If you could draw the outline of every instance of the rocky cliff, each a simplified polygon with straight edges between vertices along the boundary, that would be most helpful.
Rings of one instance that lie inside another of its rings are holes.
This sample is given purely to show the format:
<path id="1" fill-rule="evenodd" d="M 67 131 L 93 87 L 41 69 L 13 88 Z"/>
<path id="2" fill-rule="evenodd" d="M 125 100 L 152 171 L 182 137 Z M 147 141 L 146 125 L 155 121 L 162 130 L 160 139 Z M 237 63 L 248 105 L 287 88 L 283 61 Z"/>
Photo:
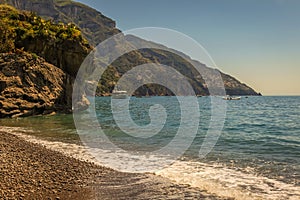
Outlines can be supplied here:
<path id="1" fill-rule="evenodd" d="M 80 3 L 68 0 L 38 0 L 40 1 L 32 0 L 0 0 L 0 3 L 4 4 L 5 3 L 13 6 L 19 9 L 24 10 L 31 11 L 36 13 L 43 18 L 52 20 L 57 23 L 59 22 L 68 23 L 73 23 L 80 28 L 84 37 L 88 39 L 89 43 L 94 46 L 95 46 L 100 42 L 113 35 L 121 31 L 115 28 L 116 22 L 105 16 L 96 10 L 85 5 Z"/>
<path id="2" fill-rule="evenodd" d="M 86 40 L 84 40 L 78 28 L 72 24 L 55 24 L 50 21 L 47 21 L 34 14 L 19 11 L 9 6 L 0 5 L 0 38 L 1 36 L 0 48 L 0 117 L 16 117 L 43 114 L 48 114 L 54 112 L 72 112 L 72 101 L 73 83 L 80 65 L 91 49 Z M 88 105 L 88 101 L 83 95 L 78 101 L 78 109 L 85 109 Z"/>
<path id="3" fill-rule="evenodd" d="M 68 104 L 64 86 L 64 82 L 66 78 L 66 74 L 60 69 L 46 62 L 44 59 L 25 52 L 20 52 L 16 53 L 0 53 L 0 117 L 21 117 L 42 114 L 50 114 L 57 111 L 70 111 L 64 106 Z"/>
<path id="4" fill-rule="evenodd" d="M 0 2 L 10 4 L 20 9 L 22 9 L 35 12 L 47 19 L 51 19 L 57 22 L 61 21 L 67 23 L 71 22 L 80 28 L 85 38 L 94 46 L 98 44 L 112 35 L 121 32 L 115 26 L 115 22 L 94 9 L 80 3 L 68 0 L 42 0 L 38 1 L 34 0 L 0 0 Z M 191 67 L 190 63 L 177 56 L 159 50 L 151 49 L 141 51 L 136 51 L 122 57 L 115 61 L 100 81 L 97 93 L 99 95 L 108 95 L 112 90 L 115 84 L 122 75 L 128 70 L 135 66 L 146 63 L 153 63 L 168 64 L 176 69 L 180 68 L 182 73 L 188 76 L 189 81 L 198 95 L 210 95 L 205 85 L 206 85 L 203 79 L 199 78 L 199 74 Z M 222 73 L 221 72 L 227 94 L 234 95 L 259 95 L 253 89 L 227 74 Z M 153 95 L 172 95 L 166 88 L 162 88 L 156 85 L 148 85 L 137 90 L 135 95 L 145 95 L 147 92 Z M 187 61 L 196 62 L 190 59 L 189 57 Z M 204 64 L 198 63 L 198 64 L 202 66 Z M 130 37 L 128 41 L 130 44 Z M 118 44 L 116 41 L 116 47 Z"/>

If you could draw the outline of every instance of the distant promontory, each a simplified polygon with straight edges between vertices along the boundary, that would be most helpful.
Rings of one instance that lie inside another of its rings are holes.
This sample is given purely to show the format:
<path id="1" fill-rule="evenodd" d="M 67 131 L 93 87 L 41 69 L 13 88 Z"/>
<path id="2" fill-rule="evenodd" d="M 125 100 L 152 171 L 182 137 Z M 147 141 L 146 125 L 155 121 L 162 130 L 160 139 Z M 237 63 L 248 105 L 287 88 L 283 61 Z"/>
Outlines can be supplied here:
<path id="1" fill-rule="evenodd" d="M 0 0 L 0 10 L 0 33 L 1 37 L 0 56 L 0 117 L 16 117 L 72 111 L 72 85 L 81 64 L 92 48 L 109 37 L 122 32 L 116 28 L 116 23 L 98 11 L 83 4 L 67 0 Z M 135 66 L 147 63 L 158 63 L 171 66 L 187 77 L 197 95 L 208 96 L 209 92 L 204 80 L 194 68 L 191 63 L 196 64 L 208 70 L 214 70 L 197 61 L 192 60 L 187 56 L 180 57 L 169 52 L 153 48 L 134 51 L 120 57 L 112 63 L 103 75 L 98 84 L 96 95 L 101 96 L 108 96 L 122 75 Z M 226 93 L 230 95 L 259 95 L 256 91 L 229 75 L 220 72 L 224 82 Z M 137 89 L 134 95 L 154 95 L 165 96 L 173 95 L 170 90 L 159 85 L 149 84 Z M 78 107 L 81 111 L 89 106 L 84 94 L 78 102 Z M 126 35 L 126 39 L 130 43 L 131 37 Z M 148 42 L 141 39 L 140 42 Z M 6 4 L 16 7 L 11 7 Z"/>

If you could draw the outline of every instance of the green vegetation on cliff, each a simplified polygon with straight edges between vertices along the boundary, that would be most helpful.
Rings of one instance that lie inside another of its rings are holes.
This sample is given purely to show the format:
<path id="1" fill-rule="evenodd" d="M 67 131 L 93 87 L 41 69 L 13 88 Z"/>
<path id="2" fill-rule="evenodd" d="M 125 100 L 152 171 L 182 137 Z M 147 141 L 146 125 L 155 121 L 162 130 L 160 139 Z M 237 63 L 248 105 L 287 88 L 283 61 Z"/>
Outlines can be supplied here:
<path id="1" fill-rule="evenodd" d="M 76 40 L 84 44 L 88 45 L 87 41 L 82 37 L 81 32 L 74 24 L 70 23 L 66 25 L 62 23 L 56 24 L 49 20 L 45 20 L 33 13 L 25 12 L 21 12 L 10 6 L 4 5 L 0 5 L 0 35 L 1 39 L 0 48 L 0 52 L 14 51 L 16 47 L 22 48 L 22 43 L 28 40 L 32 40 L 36 38 L 42 38 L 51 39 L 58 43 L 67 40 Z"/>
<path id="2" fill-rule="evenodd" d="M 6 3 L 14 6 L 19 9 L 34 12 L 43 18 L 57 23 L 61 22 L 66 23 L 71 23 L 79 27 L 83 35 L 91 45 L 95 46 L 106 39 L 120 32 L 115 26 L 116 22 L 105 16 L 100 12 L 83 4 L 69 0 L 42 0 L 38 1 L 34 0 L 0 0 L 0 3 Z M 162 51 L 155 49 L 147 49 L 142 51 L 135 51 L 122 56 L 114 62 L 103 75 L 98 85 L 97 95 L 109 95 L 114 86 L 122 75 L 135 66 L 147 63 L 158 63 L 168 65 L 179 71 L 187 77 L 197 95 L 209 95 L 209 92 L 203 79 L 192 66 L 190 63 L 194 63 L 208 70 L 214 70 L 205 66 L 201 63 L 192 60 L 183 54 L 182 58 L 171 53 Z M 45 49 L 39 48 L 40 44 L 47 47 L 47 52 L 53 52 L 53 48 L 48 46 L 54 42 L 52 40 L 45 42 L 43 37 L 36 39 L 34 44 L 28 39 L 24 39 L 20 45 L 31 52 L 40 52 L 36 54 L 43 57 L 49 62 L 63 69 L 74 76 L 78 69 L 74 63 L 71 63 L 73 67 L 64 68 L 64 66 L 70 66 L 68 63 L 61 64 L 62 54 L 69 58 L 66 60 L 73 61 L 68 53 L 61 52 L 57 55 L 53 55 L 45 54 Z M 234 95 L 259 95 L 253 89 L 227 74 L 221 73 L 227 94 Z M 137 90 L 135 95 L 145 95 L 147 91 L 151 95 L 170 95 L 170 91 L 157 85 L 148 85 Z M 61 48 L 66 49 L 70 48 L 70 44 L 65 42 L 60 44 Z M 127 37 L 128 45 L 132 45 L 130 37 Z M 77 64 L 83 59 L 78 59 L 74 62 Z M 120 46 L 116 40 L 115 48 Z M 66 34 L 62 34 L 63 38 L 67 38 Z M 75 58 L 83 56 L 81 55 L 72 57 Z M 142 42 L 150 42 L 148 41 L 139 41 Z"/>
<path id="3" fill-rule="evenodd" d="M 0 3 L 4 4 L 8 4 L 13 6 L 20 10 L 24 10 L 36 13 L 44 19 L 51 20 L 56 23 L 60 23 L 61 22 L 66 24 L 71 23 L 76 24 L 76 26 L 80 28 L 83 36 L 87 39 L 91 45 L 96 46 L 100 42 L 104 40 L 108 37 L 120 32 L 121 31 L 115 28 L 115 22 L 94 9 L 80 3 L 68 0 L 9 0 L 0 0 Z"/>
<path id="4" fill-rule="evenodd" d="M 91 49 L 87 42 L 82 36 L 80 30 L 73 24 L 56 24 L 49 20 L 45 20 L 33 13 L 18 10 L 10 6 L 4 5 L 0 5 L 0 104 L 0 118 L 5 117 L 20 117 L 58 112 L 71 112 L 72 108 L 72 100 L 73 84 L 78 70 L 85 57 L 87 56 Z M 89 104 L 83 94 L 78 100 L 79 104 L 78 109 L 86 108 Z"/>

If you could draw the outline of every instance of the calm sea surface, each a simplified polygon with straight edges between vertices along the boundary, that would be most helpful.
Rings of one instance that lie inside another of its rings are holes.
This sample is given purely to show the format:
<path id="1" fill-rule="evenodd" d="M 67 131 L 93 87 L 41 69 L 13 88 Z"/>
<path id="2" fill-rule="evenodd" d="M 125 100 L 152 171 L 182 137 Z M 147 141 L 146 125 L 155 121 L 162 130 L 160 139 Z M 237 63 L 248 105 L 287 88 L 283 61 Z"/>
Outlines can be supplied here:
<path id="1" fill-rule="evenodd" d="M 224 166 L 228 169 L 238 171 L 245 174 L 249 173 L 264 177 L 298 187 L 300 182 L 300 97 L 255 97 L 243 98 L 239 101 L 226 101 L 227 105 L 227 110 L 226 119 L 222 133 L 212 152 L 204 160 L 198 157 L 200 147 L 207 132 L 211 114 L 209 97 L 198 98 L 200 109 L 200 121 L 198 133 L 189 149 L 185 153 L 180 160 L 181 162 L 204 163 L 210 165 Z M 116 124 L 113 117 L 110 105 L 112 99 L 105 97 L 96 97 L 96 104 L 97 116 L 102 129 L 111 141 L 117 144 L 122 148 L 132 151 L 152 151 L 169 143 L 176 133 L 180 124 L 181 114 L 179 104 L 176 97 L 131 98 L 130 103 L 130 114 L 132 119 L 138 125 L 143 126 L 150 123 L 149 110 L 151 106 L 158 104 L 162 105 L 167 112 L 167 119 L 163 128 L 159 134 L 147 139 L 137 139 L 123 133 Z M 80 140 L 77 134 L 73 121 L 72 115 L 60 115 L 48 117 L 32 117 L 18 120 L 4 119 L 0 120 L 1 126 L 18 127 L 22 127 L 24 133 L 34 135 L 44 139 L 80 144 Z"/>

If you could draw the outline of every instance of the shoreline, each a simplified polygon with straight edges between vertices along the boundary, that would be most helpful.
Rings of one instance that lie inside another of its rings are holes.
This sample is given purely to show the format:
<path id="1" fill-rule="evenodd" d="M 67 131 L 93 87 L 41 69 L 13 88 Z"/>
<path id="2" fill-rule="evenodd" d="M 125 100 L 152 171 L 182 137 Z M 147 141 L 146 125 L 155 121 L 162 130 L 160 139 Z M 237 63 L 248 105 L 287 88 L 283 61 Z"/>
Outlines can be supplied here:
<path id="1" fill-rule="evenodd" d="M 155 199 L 233 199 L 209 194 L 205 191 L 186 185 L 173 183 L 171 180 L 157 175 L 145 173 L 139 174 L 119 172 L 96 164 L 78 159 L 71 155 L 67 155 L 61 152 L 50 149 L 45 145 L 26 140 L 26 136 L 22 134 L 18 135 L 4 130 L 0 130 L 0 180 L 0 198 L 7 199 L 15 198 L 22 199 L 39 199 L 43 198 L 56 199 Z"/>
<path id="2" fill-rule="evenodd" d="M 299 186 L 283 182 L 264 176 L 257 175 L 251 167 L 242 172 L 219 164 L 195 162 L 176 161 L 171 166 L 153 173 L 127 173 L 112 169 L 108 167 L 102 163 L 90 154 L 90 148 L 78 143 L 66 143 L 63 141 L 50 140 L 41 138 L 35 135 L 35 131 L 17 127 L 0 126 L 0 139 L 2 138 L 1 133 L 10 135 L 6 137 L 14 137 L 21 141 L 20 143 L 26 142 L 43 148 L 36 151 L 44 155 L 43 149 L 61 155 L 65 160 L 71 158 L 83 163 L 85 163 L 82 168 L 89 168 L 84 171 L 76 170 L 80 174 L 78 182 L 83 181 L 82 177 L 85 177 L 84 188 L 91 194 L 96 196 L 89 198 L 85 197 L 84 199 L 122 199 L 124 191 L 137 191 L 129 194 L 125 193 L 124 199 L 153 199 L 228 199 L 247 200 L 258 199 L 288 199 L 295 200 L 300 197 Z M 2 166 L 4 158 L 2 152 L 6 152 L 7 144 L 3 146 L 3 141 L 0 140 L 0 176 L 3 170 Z M 115 153 L 104 151 L 98 151 L 103 156 L 113 158 Z M 5 190 L 0 183 L 0 198 Z M 6 172 L 10 169 L 16 170 L 12 167 L 3 171 Z M 95 171 L 89 176 L 90 170 Z M 48 163 L 48 158 L 45 158 L 45 163 Z M 127 168 L 136 167 L 127 165 Z M 18 156 L 22 155 L 24 148 Z M 115 197 L 115 192 L 120 195 Z M 170 188 L 174 192 L 170 193 Z M 68 197 L 62 199 L 71 199 Z M 72 198 L 75 199 L 83 199 L 81 198 Z M 75 168 L 79 168 L 77 164 Z M 58 171 L 66 171 L 60 169 Z M 47 170 L 44 174 L 48 174 Z M 120 192 L 115 188 L 119 188 Z M 85 166 L 86 163 L 90 165 Z"/>

